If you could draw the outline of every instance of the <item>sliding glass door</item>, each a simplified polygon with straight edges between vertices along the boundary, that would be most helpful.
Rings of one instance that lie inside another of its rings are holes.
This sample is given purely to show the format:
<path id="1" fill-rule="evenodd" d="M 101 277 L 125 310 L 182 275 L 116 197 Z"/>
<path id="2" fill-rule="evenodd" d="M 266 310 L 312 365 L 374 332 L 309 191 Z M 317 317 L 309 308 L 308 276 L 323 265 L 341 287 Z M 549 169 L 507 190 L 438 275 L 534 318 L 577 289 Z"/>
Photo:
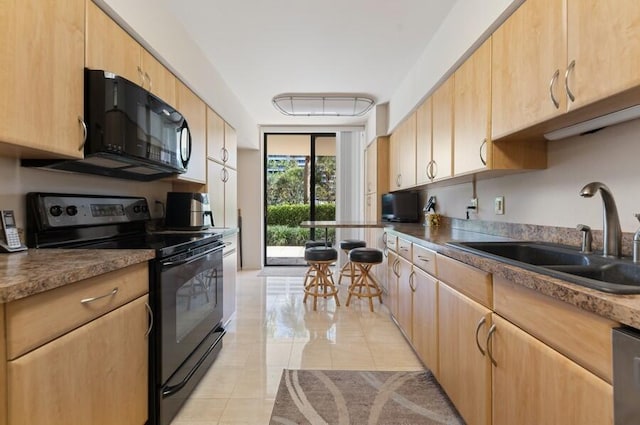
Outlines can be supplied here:
<path id="1" fill-rule="evenodd" d="M 265 231 L 264 265 L 304 265 L 304 241 L 316 238 L 316 230 L 299 227 L 301 221 L 314 220 L 335 220 L 336 164 L 336 141 L 335 134 L 266 134 L 264 142 Z M 325 238 L 324 230 L 317 237 Z M 332 231 L 328 238 L 333 239 Z"/>

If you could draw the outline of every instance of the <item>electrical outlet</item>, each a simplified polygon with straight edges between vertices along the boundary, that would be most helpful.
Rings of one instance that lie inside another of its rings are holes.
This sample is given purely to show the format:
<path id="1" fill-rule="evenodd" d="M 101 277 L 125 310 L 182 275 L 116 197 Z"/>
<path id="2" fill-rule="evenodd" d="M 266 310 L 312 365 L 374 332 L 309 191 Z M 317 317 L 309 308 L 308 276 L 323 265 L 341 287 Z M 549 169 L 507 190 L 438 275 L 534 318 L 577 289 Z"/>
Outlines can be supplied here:
<path id="1" fill-rule="evenodd" d="M 495 198 L 494 205 L 494 211 L 496 215 L 504 215 L 504 207 L 505 209 L 504 202 L 504 196 L 500 196 Z"/>
<path id="2" fill-rule="evenodd" d="M 475 207 L 476 211 L 478 210 L 478 198 L 472 198 L 470 202 L 470 206 Z"/>

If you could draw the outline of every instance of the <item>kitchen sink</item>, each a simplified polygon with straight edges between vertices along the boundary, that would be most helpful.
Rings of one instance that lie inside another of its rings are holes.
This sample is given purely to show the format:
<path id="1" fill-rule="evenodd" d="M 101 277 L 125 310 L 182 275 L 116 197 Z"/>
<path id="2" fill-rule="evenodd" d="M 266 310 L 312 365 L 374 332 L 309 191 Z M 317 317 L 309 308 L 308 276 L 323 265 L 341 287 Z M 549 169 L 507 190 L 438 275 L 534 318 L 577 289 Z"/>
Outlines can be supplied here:
<path id="1" fill-rule="evenodd" d="M 621 294 L 640 294 L 640 265 L 633 263 L 629 258 L 614 258 L 604 257 L 596 253 L 590 254 L 581 253 L 577 248 L 557 244 L 525 241 L 527 242 L 451 242 L 447 244 L 462 250 L 524 268 L 532 271 L 566 280 L 577 284 L 606 292 Z"/>

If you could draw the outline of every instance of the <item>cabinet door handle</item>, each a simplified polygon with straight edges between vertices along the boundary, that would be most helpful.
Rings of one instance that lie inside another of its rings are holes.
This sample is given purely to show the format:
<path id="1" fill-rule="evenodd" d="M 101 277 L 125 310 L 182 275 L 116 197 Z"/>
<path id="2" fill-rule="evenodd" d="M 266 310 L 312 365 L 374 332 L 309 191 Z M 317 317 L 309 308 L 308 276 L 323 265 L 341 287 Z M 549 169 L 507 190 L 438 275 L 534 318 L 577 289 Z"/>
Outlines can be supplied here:
<path id="1" fill-rule="evenodd" d="M 485 147 L 486 149 L 487 143 L 487 139 L 485 138 L 480 146 L 479 150 L 479 154 L 481 163 L 485 166 L 487 165 L 486 156 L 486 152 L 485 155 L 484 159 L 483 157 L 483 147 Z"/>
<path id="2" fill-rule="evenodd" d="M 81 305 L 82 304 L 88 304 L 95 301 L 108 297 L 111 297 L 117 294 L 118 290 L 118 287 L 114 287 L 113 290 L 106 294 L 94 297 L 87 298 L 80 300 Z"/>
<path id="3" fill-rule="evenodd" d="M 414 292 L 416 291 L 415 281 L 414 283 L 415 272 L 413 270 L 410 274 L 409 279 L 409 286 L 413 293 Z"/>
<path id="4" fill-rule="evenodd" d="M 82 142 L 79 147 L 78 150 L 79 151 L 83 150 L 85 144 L 88 136 L 88 129 L 86 124 L 82 117 L 78 116 L 78 120 L 81 125 L 83 132 L 83 137 Z"/>
<path id="5" fill-rule="evenodd" d="M 227 162 L 229 158 L 229 154 L 228 150 L 224 147 L 222 148 L 221 149 L 222 157 L 222 161 L 226 163 Z"/>
<path id="6" fill-rule="evenodd" d="M 144 76 L 148 83 L 148 89 L 151 93 L 152 89 L 152 81 L 148 73 L 146 72 L 144 72 Z"/>
<path id="7" fill-rule="evenodd" d="M 396 183 L 397 187 L 401 187 L 401 174 L 398 174 L 396 179 Z"/>
<path id="8" fill-rule="evenodd" d="M 570 89 L 568 80 L 571 73 L 575 67 L 575 60 L 572 60 L 567 69 L 564 76 L 565 80 L 565 89 L 570 100 L 573 102 L 575 101 L 575 97 L 571 90 Z"/>
<path id="9" fill-rule="evenodd" d="M 144 74 L 141 67 L 139 66 L 137 66 L 137 69 L 138 73 L 141 83 L 141 84 L 144 88 Z"/>
<path id="10" fill-rule="evenodd" d="M 431 161 L 429 161 L 426 166 L 425 169 L 425 174 L 427 178 L 427 179 L 431 179 L 430 170 L 429 171 L 430 167 Z"/>
<path id="11" fill-rule="evenodd" d="M 477 347 L 483 356 L 485 356 L 485 352 L 481 346 L 478 338 L 480 329 L 486 321 L 486 317 L 483 316 L 477 324 L 477 326 L 475 332 L 475 338 Z"/>
<path id="12" fill-rule="evenodd" d="M 497 366 L 497 363 L 493 356 L 492 352 L 491 343 L 491 339 L 493 335 L 496 331 L 497 329 L 495 323 L 494 325 L 493 323 L 488 332 L 486 342 L 486 348 L 487 354 L 491 362 L 494 366 Z"/>
<path id="13" fill-rule="evenodd" d="M 388 235 L 385 231 L 382 236 L 382 240 L 385 245 L 387 244 Z"/>
<path id="14" fill-rule="evenodd" d="M 559 69 L 557 69 L 553 75 L 549 85 L 549 89 L 551 100 L 557 110 L 559 107 L 559 103 L 557 99 L 555 97 L 553 90 L 555 83 L 559 76 Z"/>
<path id="15" fill-rule="evenodd" d="M 148 337 L 152 331 L 154 319 L 153 313 L 149 304 L 145 302 L 145 307 L 147 310 L 149 318 L 149 325 L 147 330 L 145 334 L 145 337 Z"/>
<path id="16" fill-rule="evenodd" d="M 431 171 L 432 169 L 432 174 L 431 178 L 432 180 L 436 178 L 438 169 L 437 164 L 438 163 L 434 160 L 432 160 Z"/>
<path id="17" fill-rule="evenodd" d="M 400 268 L 399 270 L 400 261 L 397 259 L 395 259 L 394 262 L 394 272 L 396 275 L 396 277 L 400 278 Z"/>

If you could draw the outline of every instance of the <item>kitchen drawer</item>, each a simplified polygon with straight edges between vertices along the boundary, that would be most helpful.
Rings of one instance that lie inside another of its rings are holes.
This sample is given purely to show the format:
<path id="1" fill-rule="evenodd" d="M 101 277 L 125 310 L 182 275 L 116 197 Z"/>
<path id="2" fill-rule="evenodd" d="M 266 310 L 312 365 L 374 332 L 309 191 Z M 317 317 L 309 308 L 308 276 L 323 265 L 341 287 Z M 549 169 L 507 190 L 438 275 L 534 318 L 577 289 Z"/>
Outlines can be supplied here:
<path id="1" fill-rule="evenodd" d="M 397 244 L 398 248 L 397 252 L 404 258 L 409 261 L 412 261 L 412 243 L 402 238 L 398 238 Z"/>
<path id="2" fill-rule="evenodd" d="M 388 234 L 390 233 L 385 233 L 386 237 L 385 239 L 387 248 L 388 249 L 392 251 L 397 252 L 398 250 L 398 246 L 397 248 L 398 242 L 398 237 L 394 235 Z"/>
<path id="3" fill-rule="evenodd" d="M 620 325 L 615 322 L 509 281 L 496 275 L 493 284 L 495 312 L 574 361 L 609 383 L 612 383 L 612 328 Z"/>
<path id="4" fill-rule="evenodd" d="M 492 275 L 489 273 L 463 263 L 440 254 L 436 254 L 437 278 L 448 285 L 490 309 L 492 308 Z"/>
<path id="5" fill-rule="evenodd" d="M 436 276 L 436 253 L 426 248 L 414 243 L 413 248 L 412 263 L 416 266 L 433 276 Z"/>
<path id="6" fill-rule="evenodd" d="M 148 292 L 148 263 L 141 263 L 118 270 L 18 300 L 6 304 L 6 321 L 7 359 L 11 360 L 60 336 Z M 85 299 L 107 295 L 94 301 L 81 303 Z"/>

